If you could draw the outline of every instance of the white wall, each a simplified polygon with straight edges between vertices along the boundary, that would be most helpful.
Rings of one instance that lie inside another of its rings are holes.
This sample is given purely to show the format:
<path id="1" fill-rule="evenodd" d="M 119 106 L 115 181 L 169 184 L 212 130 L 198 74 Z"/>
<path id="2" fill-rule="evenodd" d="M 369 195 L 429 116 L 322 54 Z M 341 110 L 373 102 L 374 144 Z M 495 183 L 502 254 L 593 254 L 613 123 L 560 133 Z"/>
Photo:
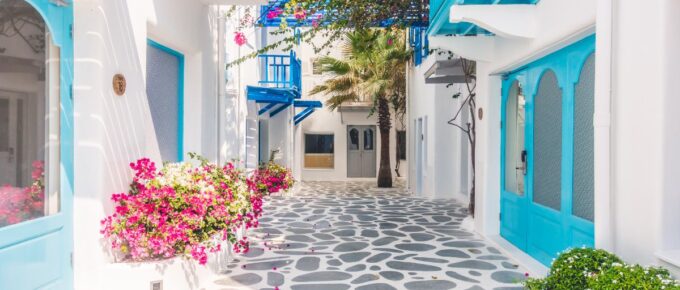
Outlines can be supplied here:
<path id="1" fill-rule="evenodd" d="M 614 7 L 613 53 L 614 69 L 612 73 L 612 180 L 615 251 L 625 259 L 643 263 L 656 263 L 655 252 L 680 249 L 680 184 L 677 177 L 680 172 L 680 156 L 677 149 L 680 144 L 679 126 L 680 116 L 677 88 L 678 69 L 680 61 L 676 51 L 680 47 L 679 2 L 670 0 L 655 0 L 639 5 L 618 0 Z M 634 25 L 636 19 L 642 19 L 659 28 L 653 31 L 646 30 Z M 680 267 L 680 257 L 675 261 Z"/>
<path id="2" fill-rule="evenodd" d="M 426 134 L 427 154 L 424 166 L 422 196 L 433 198 L 454 198 L 465 204 L 468 202 L 469 189 L 467 183 L 468 175 L 463 176 L 466 168 L 470 168 L 469 159 L 469 152 L 465 150 L 462 145 L 467 139 L 462 131 L 448 122 L 453 118 L 467 94 L 467 90 L 462 86 L 458 84 L 447 87 L 447 84 L 426 84 L 424 73 L 438 60 L 446 60 L 444 56 L 431 55 L 418 67 L 411 66 L 409 73 L 409 132 L 407 148 L 411 157 L 409 159 L 409 189 L 417 193 L 416 172 L 416 162 L 415 155 L 417 138 L 414 126 L 416 120 L 420 118 L 427 118 Z M 460 118 L 454 123 L 458 124 L 465 124 L 467 119 L 467 106 Z M 462 93 L 459 99 L 452 98 L 457 93 Z"/>
<path id="3" fill-rule="evenodd" d="M 215 16 L 208 7 L 192 1 L 174 0 L 115 1 L 95 0 L 83 0 L 74 2 L 75 102 L 75 162 L 74 243 L 75 289 L 101 289 L 108 279 L 119 279 L 109 275 L 103 270 L 114 260 L 107 252 L 108 247 L 101 238 L 99 221 L 112 211 L 111 194 L 126 191 L 132 176 L 128 164 L 142 157 L 148 157 L 158 162 L 160 158 L 158 143 L 163 140 L 156 140 L 145 88 L 145 65 L 147 37 L 185 54 L 185 89 L 184 96 L 185 112 L 184 121 L 185 151 L 202 152 L 207 146 L 203 146 L 206 134 L 214 129 L 203 130 L 202 125 L 209 122 L 201 118 L 215 118 L 210 112 L 204 112 L 204 105 L 216 100 L 215 83 L 214 41 L 210 30 Z M 123 96 L 115 96 L 111 88 L 111 77 L 117 73 L 125 75 L 127 82 L 127 93 Z"/>

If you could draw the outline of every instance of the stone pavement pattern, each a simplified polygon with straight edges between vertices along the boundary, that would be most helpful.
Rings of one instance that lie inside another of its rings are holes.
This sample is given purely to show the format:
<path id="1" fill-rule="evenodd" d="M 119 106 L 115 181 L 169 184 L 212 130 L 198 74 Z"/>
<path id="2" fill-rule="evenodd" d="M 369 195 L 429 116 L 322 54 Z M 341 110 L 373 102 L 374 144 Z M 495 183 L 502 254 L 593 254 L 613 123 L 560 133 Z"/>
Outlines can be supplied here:
<path id="1" fill-rule="evenodd" d="M 252 243 L 250 253 L 237 256 L 217 280 L 213 282 L 217 289 L 225 289 L 360 290 L 388 290 L 395 289 L 418 290 L 460 289 L 522 289 L 518 283 L 524 279 L 524 270 L 476 234 L 460 229 L 460 223 L 466 216 L 466 207 L 452 200 L 429 200 L 410 196 L 401 186 L 391 189 L 376 189 L 373 182 L 304 182 L 295 195 L 269 197 L 265 203 L 265 211 L 260 227 L 247 234 Z"/>

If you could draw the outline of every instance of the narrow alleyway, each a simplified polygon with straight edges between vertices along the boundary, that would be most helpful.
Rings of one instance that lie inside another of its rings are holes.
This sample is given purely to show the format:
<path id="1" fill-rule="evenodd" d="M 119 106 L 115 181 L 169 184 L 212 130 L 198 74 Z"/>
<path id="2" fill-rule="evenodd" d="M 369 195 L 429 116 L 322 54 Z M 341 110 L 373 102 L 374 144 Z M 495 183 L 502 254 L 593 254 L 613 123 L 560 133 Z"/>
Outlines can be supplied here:
<path id="1" fill-rule="evenodd" d="M 451 200 L 429 200 L 411 197 L 402 187 L 385 190 L 375 188 L 372 182 L 306 182 L 295 196 L 279 196 L 268 199 L 261 227 L 249 235 L 252 243 L 251 251 L 232 262 L 224 275 L 214 282 L 218 289 L 258 289 L 329 290 L 360 289 L 365 290 L 405 289 L 409 290 L 468 289 L 521 289 L 517 283 L 524 279 L 524 271 L 476 234 L 460 229 L 460 222 L 466 215 L 465 207 Z"/>

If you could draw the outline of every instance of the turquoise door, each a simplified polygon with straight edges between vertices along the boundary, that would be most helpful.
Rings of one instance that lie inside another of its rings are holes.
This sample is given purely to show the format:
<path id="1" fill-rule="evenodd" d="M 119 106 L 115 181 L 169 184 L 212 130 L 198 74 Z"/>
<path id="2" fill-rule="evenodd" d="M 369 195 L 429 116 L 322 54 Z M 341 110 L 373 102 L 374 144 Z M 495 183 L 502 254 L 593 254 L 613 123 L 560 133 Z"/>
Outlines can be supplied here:
<path id="1" fill-rule="evenodd" d="M 517 71 L 504 76 L 502 94 L 501 189 L 501 235 L 506 239 L 545 265 L 549 265 L 558 253 L 569 247 L 594 246 L 593 164 L 594 60 L 595 35 L 593 35 L 530 64 Z"/>
<path id="2" fill-rule="evenodd" d="M 71 38 L 71 30 L 73 19 L 72 1 L 26 0 L 0 0 L 0 19 L 15 24 L 2 23 L 4 33 L 0 38 L 0 96 L 0 165 L 4 169 L 0 171 L 0 289 L 73 289 L 73 278 L 71 256 L 73 249 L 72 217 L 73 181 L 73 114 L 72 89 L 73 67 L 73 42 Z"/>

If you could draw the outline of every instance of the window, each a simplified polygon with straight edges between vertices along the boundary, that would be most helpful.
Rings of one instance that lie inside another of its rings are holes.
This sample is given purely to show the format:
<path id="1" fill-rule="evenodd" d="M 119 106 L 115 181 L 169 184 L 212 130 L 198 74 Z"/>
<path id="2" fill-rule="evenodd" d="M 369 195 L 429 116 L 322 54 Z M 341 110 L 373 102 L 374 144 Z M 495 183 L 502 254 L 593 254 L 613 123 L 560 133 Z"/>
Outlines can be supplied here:
<path id="1" fill-rule="evenodd" d="M 304 164 L 305 168 L 318 169 L 330 169 L 334 168 L 334 135 L 330 134 L 305 134 L 305 149 Z"/>
<path id="2" fill-rule="evenodd" d="M 147 75 L 147 94 L 149 105 L 162 159 L 166 162 L 174 162 L 183 160 L 183 100 L 184 58 L 182 54 L 151 40 L 148 40 L 147 53 L 147 65 L 146 69 Z"/>
<path id="3" fill-rule="evenodd" d="M 364 131 L 364 150 L 366 151 L 370 151 L 374 150 L 374 143 L 373 130 L 371 129 L 367 129 L 365 130 Z"/>
<path id="4" fill-rule="evenodd" d="M 8 34 L 0 36 L 0 42 L 4 48 L 1 58 L 0 82 L 12 79 L 12 90 L 0 89 L 0 228 L 10 225 L 55 214 L 60 211 L 60 128 L 60 50 L 54 43 L 42 16 L 29 4 L 23 1 L 0 1 L 0 16 L 10 17 L 8 21 L 17 22 L 8 27 Z M 11 18 L 21 12 L 23 17 Z"/>
<path id="5" fill-rule="evenodd" d="M 406 131 L 401 130 L 397 130 L 397 147 L 398 145 L 397 152 L 397 158 L 400 160 L 406 160 Z"/>

